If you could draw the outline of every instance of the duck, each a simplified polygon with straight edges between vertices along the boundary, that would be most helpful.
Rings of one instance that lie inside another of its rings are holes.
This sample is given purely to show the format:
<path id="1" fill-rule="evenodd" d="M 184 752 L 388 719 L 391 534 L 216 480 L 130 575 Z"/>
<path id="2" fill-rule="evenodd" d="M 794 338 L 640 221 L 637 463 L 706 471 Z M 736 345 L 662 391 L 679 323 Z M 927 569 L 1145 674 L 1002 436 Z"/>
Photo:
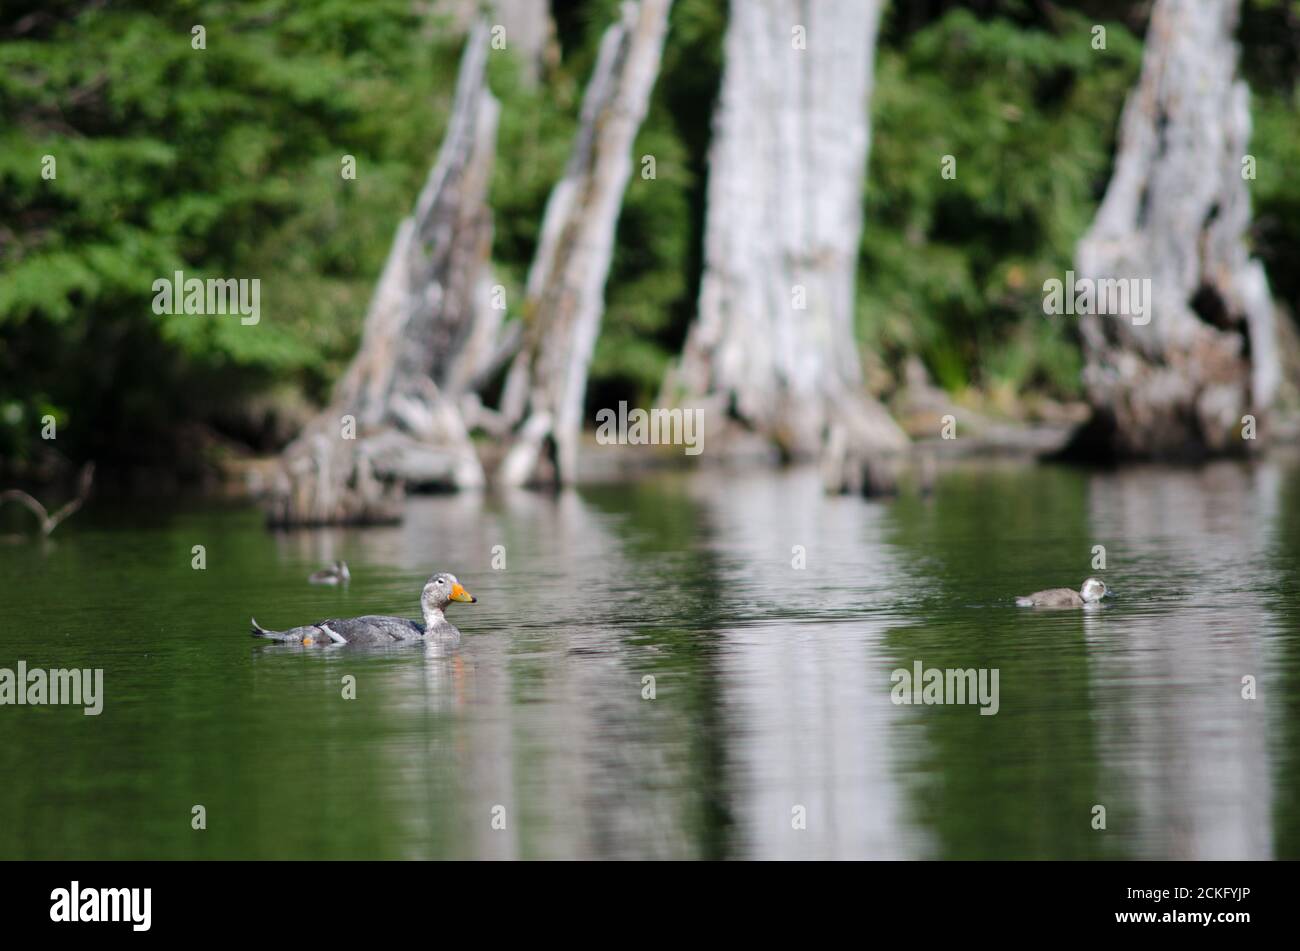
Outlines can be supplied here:
<path id="1" fill-rule="evenodd" d="M 328 567 L 317 571 L 310 575 L 308 579 L 309 583 L 321 585 L 337 585 L 341 583 L 346 584 L 350 579 L 350 573 L 346 562 L 339 560 Z"/>
<path id="2" fill-rule="evenodd" d="M 1069 588 L 1056 588 L 1039 591 L 1029 595 L 1016 597 L 1016 605 L 1022 607 L 1081 607 L 1085 605 L 1098 603 L 1110 593 L 1107 587 L 1099 578 L 1089 577 L 1083 583 L 1079 592 Z"/>
<path id="3" fill-rule="evenodd" d="M 423 622 L 401 617 L 373 615 L 342 619 L 330 619 L 281 631 L 266 630 L 254 618 L 250 618 L 254 637 L 307 646 L 353 645 L 374 646 L 424 639 L 429 642 L 436 641 L 440 647 L 454 647 L 460 643 L 461 632 L 445 618 L 444 610 L 452 602 L 476 603 L 477 598 L 470 594 L 451 573 L 442 572 L 432 575 L 423 588 L 420 600 Z"/>

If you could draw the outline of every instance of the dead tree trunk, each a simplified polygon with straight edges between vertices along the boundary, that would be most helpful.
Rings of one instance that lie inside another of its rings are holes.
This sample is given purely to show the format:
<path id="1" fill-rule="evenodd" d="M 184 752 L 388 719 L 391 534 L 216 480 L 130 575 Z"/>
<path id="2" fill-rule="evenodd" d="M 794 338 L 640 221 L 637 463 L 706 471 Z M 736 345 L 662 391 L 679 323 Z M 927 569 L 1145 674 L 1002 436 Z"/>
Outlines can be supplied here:
<path id="1" fill-rule="evenodd" d="M 483 289 L 493 230 L 486 196 L 494 155 L 498 106 L 485 85 L 488 27 L 480 22 L 470 34 L 459 72 L 452 114 L 442 147 L 412 215 L 401 223 L 366 317 L 360 349 L 339 385 L 332 401 L 284 451 L 270 488 L 267 509 L 271 524 L 310 524 L 383 521 L 398 518 L 408 485 L 478 486 L 485 477 L 455 401 L 474 374 L 470 365 L 487 358 L 484 340 L 496 331 Z"/>
<path id="2" fill-rule="evenodd" d="M 624 5 L 621 19 L 607 30 L 601 42 L 595 69 L 585 93 L 575 145 L 562 178 L 548 199 L 538 249 L 528 277 L 524 310 L 527 326 L 523 350 L 511 366 L 501 404 L 503 417 L 519 424 L 498 473 L 501 483 L 515 485 L 571 481 L 574 476 L 588 370 L 599 328 L 617 220 L 632 165 L 631 147 L 645 114 L 658 72 L 671 0 L 641 0 Z"/>
<path id="3" fill-rule="evenodd" d="M 544 67 L 558 55 L 554 26 L 551 17 L 547 0 L 495 0 L 493 10 L 505 32 L 507 48 L 515 50 L 520 59 L 523 79 L 530 86 L 535 86 L 540 79 Z"/>
<path id="4" fill-rule="evenodd" d="M 788 459 L 823 457 L 827 488 L 840 492 L 882 488 L 874 462 L 905 447 L 906 438 L 880 405 L 865 393 L 853 331 L 855 269 L 860 250 L 863 184 L 869 141 L 869 101 L 876 35 L 881 8 L 879 0 L 746 0 L 732 3 L 725 45 L 725 66 L 711 149 L 703 278 L 697 319 L 690 331 L 679 368 L 670 376 L 665 394 L 668 401 L 703 406 L 710 421 L 733 418 L 774 442 Z"/>
<path id="5" fill-rule="evenodd" d="M 517 57 L 522 80 L 528 87 L 536 87 L 545 69 L 550 68 L 560 57 L 554 22 L 551 17 L 549 0 L 436 0 L 432 11 L 450 23 L 452 29 L 465 30 L 481 15 L 489 17 L 493 33 L 493 48 L 509 50 Z"/>
<path id="6" fill-rule="evenodd" d="M 1150 279 L 1150 306 L 1145 313 L 1119 315 L 1100 313 L 1079 320 L 1086 358 L 1084 382 L 1095 416 L 1071 447 L 1076 454 L 1128 457 L 1181 457 L 1244 451 L 1251 443 L 1243 438 L 1243 415 L 1265 413 L 1280 381 L 1280 363 L 1275 340 L 1275 311 L 1262 265 L 1250 258 L 1244 238 L 1250 219 L 1246 158 L 1250 126 L 1247 86 L 1237 75 L 1238 50 L 1233 38 L 1239 9 L 1237 0 L 1209 3 L 1198 0 L 1156 0 L 1148 30 L 1140 78 L 1122 113 L 1114 174 L 1093 225 L 1076 250 L 1079 280 Z"/>

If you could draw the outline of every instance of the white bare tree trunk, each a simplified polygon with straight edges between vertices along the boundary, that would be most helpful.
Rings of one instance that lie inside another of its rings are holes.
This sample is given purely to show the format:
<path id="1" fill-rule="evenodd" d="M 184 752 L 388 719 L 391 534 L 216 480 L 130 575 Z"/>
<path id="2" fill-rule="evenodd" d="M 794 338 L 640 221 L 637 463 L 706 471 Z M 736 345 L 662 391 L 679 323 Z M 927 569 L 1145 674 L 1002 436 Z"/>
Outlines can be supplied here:
<path id="1" fill-rule="evenodd" d="M 1275 312 L 1262 266 L 1250 257 L 1244 238 L 1250 221 L 1250 200 L 1243 168 L 1250 130 L 1248 89 L 1237 73 L 1238 50 L 1234 38 L 1239 0 L 1156 0 L 1147 35 L 1141 76 L 1122 114 L 1114 174 L 1093 225 L 1078 247 L 1076 267 L 1080 279 L 1151 279 L 1150 312 L 1137 318 L 1101 314 L 1079 318 L 1087 358 L 1084 381 L 1095 418 L 1076 442 L 1076 451 L 1112 456 L 1173 457 L 1244 451 L 1251 444 L 1242 439 L 1243 415 L 1264 413 L 1272 403 L 1281 375 L 1275 332 Z"/>
<path id="2" fill-rule="evenodd" d="M 529 273 L 524 310 L 528 324 L 523 349 L 511 367 L 500 409 L 507 420 L 520 422 L 498 474 L 502 484 L 515 485 L 570 481 L 574 478 L 588 370 L 602 317 L 604 291 L 623 194 L 632 170 L 631 148 L 646 111 L 659 68 L 671 0 L 641 0 L 623 4 L 621 19 L 607 29 L 601 43 L 595 69 L 585 93 L 577 137 L 565 171 L 548 200 L 538 249 Z"/>
<path id="3" fill-rule="evenodd" d="M 478 486 L 485 478 L 456 403 L 476 369 L 488 359 L 500 316 L 486 305 L 485 283 L 492 236 L 491 214 L 486 197 L 494 156 L 498 106 L 485 84 L 488 31 L 482 22 L 470 34 L 460 68 L 451 119 L 439 155 L 411 215 L 401 223 L 367 314 L 360 348 L 330 403 L 283 452 L 267 498 L 268 519 L 273 525 L 383 521 L 399 518 L 407 485 Z"/>
<path id="4" fill-rule="evenodd" d="M 494 0 L 493 8 L 505 32 L 507 48 L 514 50 L 520 59 L 522 75 L 527 84 L 534 85 L 540 80 L 543 69 L 547 62 L 559 56 L 554 27 L 547 0 Z"/>
<path id="5" fill-rule="evenodd" d="M 450 19 L 453 28 L 465 30 L 481 15 L 487 16 L 494 34 L 494 49 L 503 48 L 517 56 L 523 82 L 532 87 L 540 80 L 544 67 L 558 60 L 559 48 L 548 0 L 436 0 L 433 7 L 434 12 Z"/>
<path id="6" fill-rule="evenodd" d="M 872 0 L 733 0 L 725 45 L 725 65 L 710 157 L 705 258 L 697 319 L 689 334 L 680 366 L 667 382 L 667 400 L 704 406 L 711 420 L 733 417 L 776 443 L 788 458 L 823 457 L 828 489 L 857 491 L 873 487 L 872 462 L 906 446 L 906 438 L 878 403 L 865 394 L 854 336 L 854 286 L 862 223 L 862 195 L 869 141 L 869 99 L 881 2 Z"/>

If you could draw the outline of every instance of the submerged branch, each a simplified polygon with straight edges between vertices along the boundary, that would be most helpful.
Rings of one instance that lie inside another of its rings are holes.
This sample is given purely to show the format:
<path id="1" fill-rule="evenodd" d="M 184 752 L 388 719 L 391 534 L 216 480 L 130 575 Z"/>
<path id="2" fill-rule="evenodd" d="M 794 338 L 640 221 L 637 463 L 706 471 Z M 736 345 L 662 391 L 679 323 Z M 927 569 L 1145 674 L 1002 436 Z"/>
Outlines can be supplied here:
<path id="1" fill-rule="evenodd" d="M 0 504 L 11 501 L 21 504 L 34 514 L 40 523 L 40 535 L 47 538 L 59 524 L 80 509 L 88 496 L 93 479 L 94 463 L 90 462 L 83 467 L 78 477 L 78 485 L 76 495 L 51 515 L 42 503 L 24 491 L 16 489 L 0 491 Z"/>

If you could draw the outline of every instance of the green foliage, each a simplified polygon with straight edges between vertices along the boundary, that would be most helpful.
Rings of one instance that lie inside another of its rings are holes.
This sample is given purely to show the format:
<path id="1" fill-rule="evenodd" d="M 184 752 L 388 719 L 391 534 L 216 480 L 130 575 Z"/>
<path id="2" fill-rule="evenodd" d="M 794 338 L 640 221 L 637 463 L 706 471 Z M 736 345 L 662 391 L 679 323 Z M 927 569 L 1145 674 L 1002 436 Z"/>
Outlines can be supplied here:
<path id="1" fill-rule="evenodd" d="M 1288 94 L 1270 91 L 1255 95 L 1252 104 L 1254 126 L 1250 151 L 1257 159 L 1257 180 L 1251 184 L 1254 205 L 1254 250 L 1264 262 L 1274 296 L 1288 305 L 1293 315 L 1300 314 L 1300 173 L 1300 135 L 1297 131 L 1297 116 L 1300 112 L 1300 86 Z"/>
<path id="2" fill-rule="evenodd" d="M 520 317 L 527 271 L 539 238 L 545 205 L 552 187 L 562 172 L 571 147 L 584 77 L 573 75 L 567 66 L 553 71 L 542 84 L 530 89 L 522 81 L 512 57 L 492 56 L 489 60 L 489 83 L 501 103 L 494 174 L 489 197 L 493 212 L 494 229 L 493 262 L 497 279 L 506 286 L 511 315 Z"/>
<path id="3" fill-rule="evenodd" d="M 1246 50 L 1241 66 L 1251 85 L 1252 133 L 1249 152 L 1256 157 L 1257 179 L 1250 183 L 1253 203 L 1253 250 L 1264 262 L 1274 296 L 1286 304 L 1293 315 L 1300 315 L 1300 173 L 1300 135 L 1297 130 L 1297 115 L 1300 111 L 1300 0 L 1248 0 L 1244 3 L 1240 35 Z"/>
<path id="4" fill-rule="evenodd" d="M 970 385 L 1010 385 L 1017 391 L 1039 386 L 1057 395 L 1072 395 L 1078 388 L 1080 360 L 1067 323 L 1045 320 L 1041 308 L 1043 280 L 1064 275 L 1107 179 L 1119 109 L 1136 73 L 1141 44 L 1121 24 L 1108 24 L 1107 51 L 1091 49 L 1091 21 L 1081 16 L 1062 17 L 1054 28 L 1021 25 L 1009 18 L 980 19 L 957 8 L 879 51 L 858 313 L 862 343 L 896 366 L 906 354 L 919 353 L 940 382 L 951 390 Z M 955 157 L 955 178 L 941 175 L 943 156 Z"/>
<path id="5" fill-rule="evenodd" d="M 427 28 L 402 0 L 356 4 L 346 0 L 307 5 L 261 0 L 249 3 L 66 3 L 57 15 L 32 14 L 27 32 L 0 43 L 0 114 L 11 118 L 0 134 L 0 404 L 48 400 L 66 419 L 59 446 L 71 455 L 164 456 L 170 447 L 156 438 L 191 420 L 204 420 L 232 399 L 278 380 L 294 380 L 319 396 L 354 345 L 361 316 L 398 219 L 408 208 L 442 129 L 458 43 L 430 42 Z M 179 269 L 194 277 L 260 277 L 263 321 L 253 328 L 233 319 L 155 316 L 150 309 L 152 282 Z M 0 454 L 19 454 L 32 437 L 32 419 L 26 412 L 15 426 L 0 421 Z M 357 180 L 341 179 L 343 155 L 357 157 Z M 43 155 L 55 156 L 57 178 L 41 178 Z M 206 29 L 206 49 L 193 49 L 191 26 Z"/>

